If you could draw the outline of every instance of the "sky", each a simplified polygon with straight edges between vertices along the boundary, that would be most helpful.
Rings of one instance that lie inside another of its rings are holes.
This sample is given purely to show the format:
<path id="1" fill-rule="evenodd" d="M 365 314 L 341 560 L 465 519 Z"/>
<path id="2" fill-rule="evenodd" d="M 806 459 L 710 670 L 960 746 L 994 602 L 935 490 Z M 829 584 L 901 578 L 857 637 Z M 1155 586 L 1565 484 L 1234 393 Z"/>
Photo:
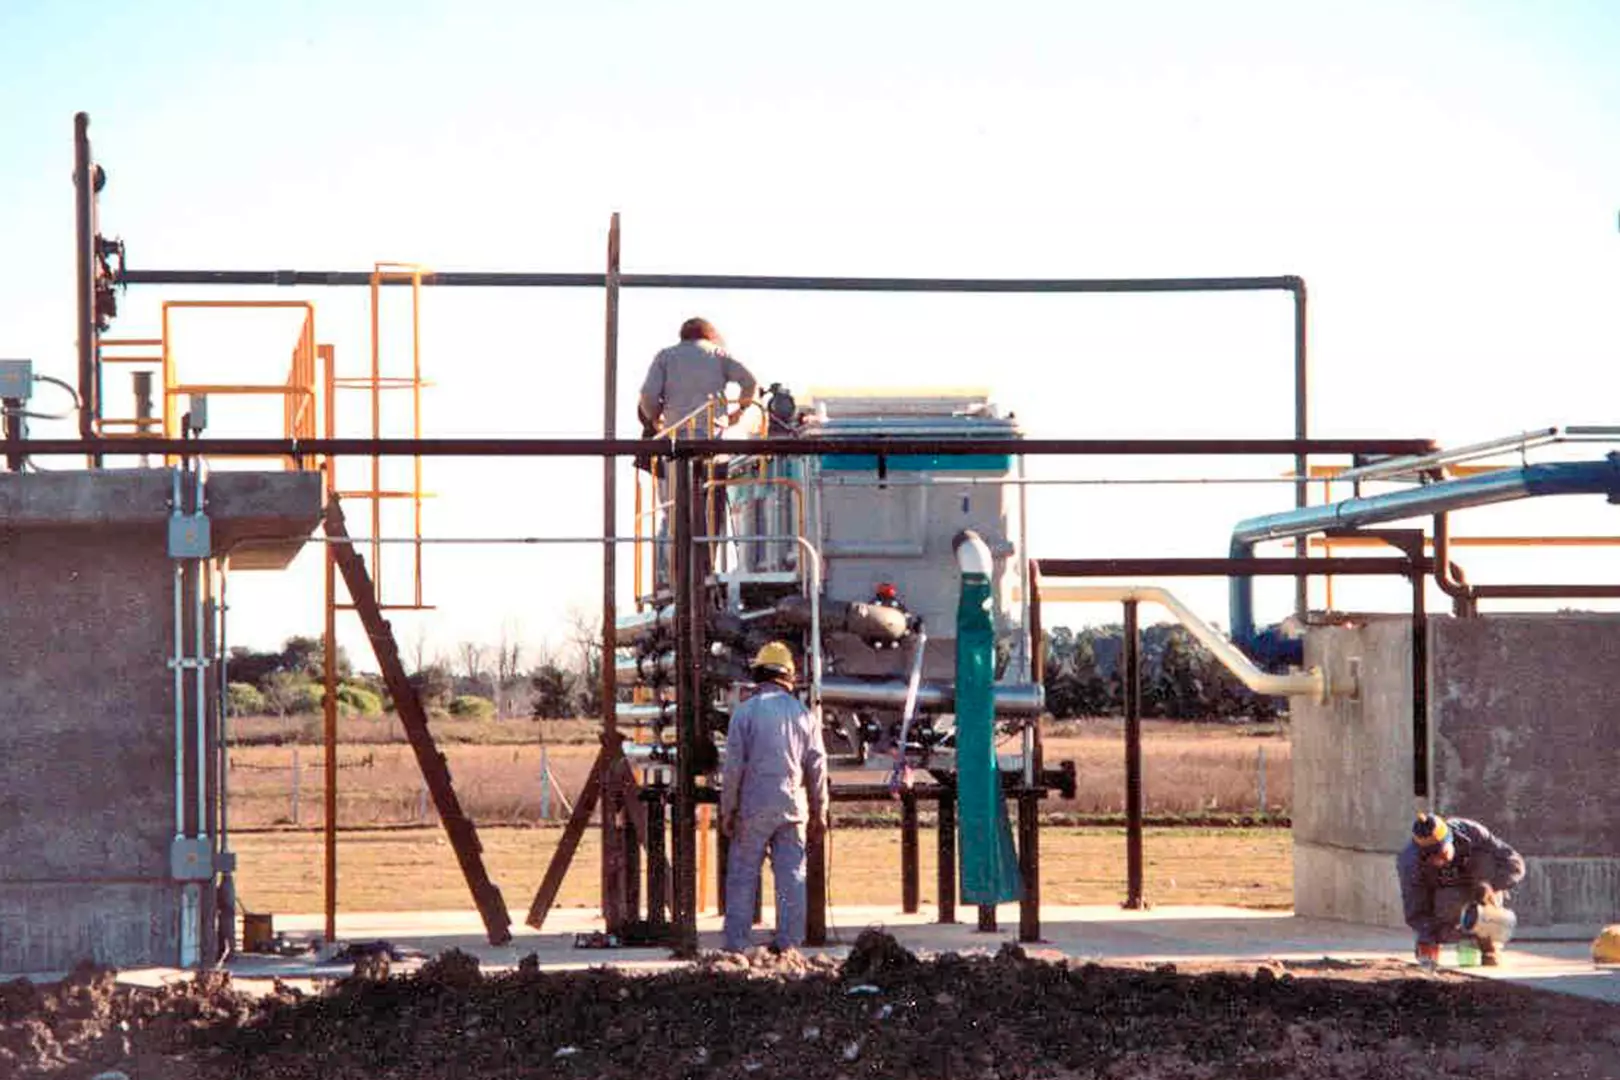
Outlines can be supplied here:
<path id="1" fill-rule="evenodd" d="M 635 272 L 1082 277 L 1299 274 L 1311 289 L 1311 432 L 1319 437 L 1416 436 L 1456 445 L 1545 425 L 1613 423 L 1620 281 L 1620 9 L 1608 2 L 1143 2 L 822 4 L 466 2 L 91 3 L 0 0 L 0 352 L 74 378 L 72 117 L 84 109 L 108 179 L 102 222 L 139 268 L 364 269 L 383 259 L 448 269 L 600 270 L 610 214 L 622 213 L 624 270 Z M 1034 435 L 1053 437 L 1291 436 L 1291 306 L 1285 294 L 1181 297 L 940 297 L 642 291 L 623 298 L 617 426 L 634 433 L 633 393 L 651 357 L 688 314 L 707 315 L 765 384 L 984 387 Z M 602 292 L 428 290 L 421 311 L 426 435 L 600 435 L 602 430 Z M 600 602 L 599 548 L 546 546 L 429 549 L 423 590 L 434 611 L 394 617 L 400 638 L 448 655 L 463 641 L 522 640 L 532 658 Z M 1038 557 L 1222 554 L 1236 520 L 1292 505 L 1292 489 L 1276 482 L 1249 485 L 1040 487 L 1030 494 L 1030 550 Z M 594 535 L 600 531 L 600 467 L 586 461 L 428 461 L 425 530 L 441 537 Z M 184 378 L 279 379 L 293 336 L 286 321 L 189 317 L 174 332 Z M 321 625 L 319 559 L 308 553 L 287 574 L 236 574 L 231 583 L 233 641 L 262 648 Z M 1032 459 L 1036 478 L 1279 478 L 1290 459 L 1176 461 Z M 1592 498 L 1460 514 L 1459 533 L 1615 532 L 1611 509 Z M 335 346 L 341 371 L 357 375 L 370 349 L 366 290 L 279 290 L 229 295 L 316 301 L 319 338 Z M 1469 550 L 1472 581 L 1613 580 L 1613 555 Z M 131 289 L 113 333 L 146 337 L 164 299 L 224 298 L 219 291 Z M 409 305 L 392 293 L 383 311 L 385 371 L 409 364 Z M 214 405 L 213 434 L 276 434 L 280 414 Z M 1336 606 L 1402 609 L 1402 586 L 1339 581 Z M 1227 622 L 1223 582 L 1175 583 L 1206 618 Z M 1259 593 L 1262 622 L 1288 613 L 1292 585 L 1268 582 Z M 366 639 L 348 615 L 339 635 L 365 667 Z M 383 434 L 409 433 L 403 401 L 389 403 Z M 1118 618 L 1093 606 L 1055 617 L 1074 625 Z M 340 434 L 368 434 L 369 416 L 349 405 Z M 621 528 L 629 531 L 629 462 L 621 465 Z M 397 590 L 404 560 L 385 555 L 384 578 Z M 34 434 L 67 434 L 71 425 L 38 422 Z"/>

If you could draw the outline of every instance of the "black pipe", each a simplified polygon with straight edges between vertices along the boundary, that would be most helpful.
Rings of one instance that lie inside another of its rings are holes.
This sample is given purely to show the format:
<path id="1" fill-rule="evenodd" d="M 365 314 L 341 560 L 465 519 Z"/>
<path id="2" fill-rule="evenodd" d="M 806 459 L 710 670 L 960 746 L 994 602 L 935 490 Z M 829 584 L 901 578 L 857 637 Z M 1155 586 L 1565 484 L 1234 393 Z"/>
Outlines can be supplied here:
<path id="1" fill-rule="evenodd" d="M 641 274 L 622 274 L 623 288 L 773 291 L 988 293 L 1141 293 L 1283 291 L 1294 293 L 1297 307 L 1304 292 L 1304 281 L 1294 276 L 1081 279 L 1023 278 L 937 278 L 692 274 Z M 367 287 L 375 275 L 369 271 L 240 270 L 125 270 L 119 281 L 125 285 Z M 422 273 L 421 286 L 457 287 L 604 288 L 606 277 L 597 272 L 443 271 Z M 384 287 L 407 283 L 389 277 L 381 282 Z"/>
<path id="2" fill-rule="evenodd" d="M 908 790 L 901 792 L 901 850 L 902 912 L 911 914 L 919 911 L 920 901 L 918 825 L 918 801 L 915 793 Z"/>
<path id="3" fill-rule="evenodd" d="M 641 905 L 641 877 L 643 870 L 641 863 L 641 844 L 647 840 L 638 834 L 636 820 L 632 817 L 627 817 L 622 834 L 625 872 L 622 909 L 626 923 L 634 923 L 642 918 Z M 646 793 L 644 788 L 636 797 L 646 799 Z M 650 814 L 647 820 L 650 826 Z"/>
<path id="4" fill-rule="evenodd" d="M 995 933 L 998 929 L 996 905 L 982 904 L 977 906 L 977 931 L 983 933 Z"/>
<path id="5" fill-rule="evenodd" d="M 1307 293 L 1303 279 L 1296 278 L 1293 289 L 1294 317 L 1295 438 L 1303 441 L 1308 437 Z M 1308 452 L 1299 452 L 1295 458 L 1295 502 L 1298 509 L 1308 505 Z M 1299 577 L 1296 581 L 1295 614 L 1301 621 L 1307 616 L 1309 602 L 1308 581 Z M 1295 554 L 1299 559 L 1308 556 L 1308 539 L 1302 536 L 1295 539 Z"/>
<path id="6" fill-rule="evenodd" d="M 1122 675 L 1125 730 L 1125 766 L 1127 833 L 1127 897 L 1123 905 L 1126 909 L 1141 910 L 1146 907 L 1143 884 L 1143 808 L 1141 738 L 1141 675 L 1138 601 L 1128 599 L 1124 604 Z"/>
<path id="7" fill-rule="evenodd" d="M 806 942 L 807 946 L 821 946 L 827 944 L 827 847 L 830 842 L 830 832 L 825 831 L 807 841 L 806 850 L 807 860 L 806 875 L 807 885 Z"/>
<path id="8" fill-rule="evenodd" d="M 1429 797 L 1428 694 L 1426 576 L 1415 572 L 1412 576 L 1412 629 L 1411 670 L 1412 685 L 1413 775 L 1414 795 L 1417 800 L 1425 800 Z M 1421 551 L 1421 532 L 1418 546 Z"/>
<path id="9" fill-rule="evenodd" d="M 647 805 L 647 919 L 650 924 L 661 926 L 666 922 L 665 899 L 668 894 L 668 883 L 666 879 L 666 815 L 665 810 L 669 789 L 664 783 L 654 783 L 640 792 Z"/>
<path id="10" fill-rule="evenodd" d="M 1021 883 L 1019 941 L 1036 942 L 1041 940 L 1040 901 L 1039 824 L 1038 815 L 1040 790 L 1030 788 L 1020 790 L 1017 797 L 1018 847 Z"/>
<path id="11" fill-rule="evenodd" d="M 954 789 L 942 786 L 937 791 L 937 837 L 938 859 L 937 872 L 938 910 L 938 922 L 942 924 L 956 923 L 956 795 Z"/>
<path id="12" fill-rule="evenodd" d="M 919 454 L 950 455 L 999 454 L 1099 456 L 1260 456 L 1304 453 L 1335 455 L 1382 452 L 1419 453 L 1434 447 L 1428 440 L 1321 439 L 1304 442 L 1288 439 L 1057 439 L 889 437 L 752 439 L 731 441 L 696 439 L 679 441 L 570 438 L 367 438 L 299 439 L 258 437 L 189 439 L 157 438 L 140 440 L 137 448 L 131 440 L 84 437 L 77 439 L 29 439 L 26 451 L 31 456 L 86 454 L 128 454 L 136 447 L 140 452 L 184 458 L 219 455 L 301 458 L 313 455 L 459 457 L 706 457 L 716 455 L 796 456 L 826 454 Z"/>
<path id="13" fill-rule="evenodd" d="M 0 414 L 3 414 L 3 439 L 5 447 L 5 459 L 7 471 L 21 472 L 27 457 L 22 449 L 24 434 L 23 400 L 13 398 L 0 398 Z"/>
<path id="14" fill-rule="evenodd" d="M 701 619 L 695 618 L 698 586 L 695 575 L 695 545 L 693 541 L 693 504 L 698 491 L 693 476 L 694 462 L 685 459 L 674 461 L 675 491 L 671 527 L 675 558 L 677 684 L 679 688 L 676 705 L 677 736 L 676 789 L 674 793 L 673 836 L 674 910 L 672 915 L 678 947 L 688 951 L 696 948 L 695 861 L 696 820 L 694 763 L 701 704 L 700 646 Z"/>
<path id="15" fill-rule="evenodd" d="M 89 118 L 87 113 L 81 112 L 75 115 L 74 138 L 74 157 L 78 387 L 80 396 L 79 431 L 81 439 L 88 440 L 95 438 L 99 406 L 97 394 L 97 368 L 98 334 L 95 311 L 95 197 L 92 157 L 88 133 Z M 99 464 L 99 452 L 90 451 L 93 464 Z"/>
<path id="16" fill-rule="evenodd" d="M 616 459 L 603 458 L 602 576 L 601 707 L 604 746 L 616 753 L 620 747 L 616 718 L 617 691 L 616 674 L 612 662 L 616 648 Z M 605 324 L 603 440 L 611 441 L 616 437 L 618 314 L 619 294 L 617 283 L 619 252 L 619 219 L 615 212 L 609 229 Z M 609 787 L 617 784 L 617 772 L 611 766 L 602 773 L 604 811 L 601 826 L 604 871 L 602 902 L 604 920 L 610 933 L 618 930 L 619 924 L 628 918 L 626 892 L 617 876 L 608 872 L 615 862 L 628 862 L 628 857 L 611 858 L 609 843 L 615 839 L 611 810 L 614 801 Z"/>

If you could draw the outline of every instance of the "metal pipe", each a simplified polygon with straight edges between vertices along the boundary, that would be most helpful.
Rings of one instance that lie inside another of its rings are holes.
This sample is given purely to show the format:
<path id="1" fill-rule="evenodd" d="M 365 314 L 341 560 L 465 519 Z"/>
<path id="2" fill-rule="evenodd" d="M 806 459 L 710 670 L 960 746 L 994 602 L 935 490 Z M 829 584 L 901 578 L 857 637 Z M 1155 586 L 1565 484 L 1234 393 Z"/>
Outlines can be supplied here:
<path id="1" fill-rule="evenodd" d="M 908 914 L 916 913 L 920 905 L 918 824 L 918 803 L 915 793 L 906 790 L 901 792 L 901 846 L 902 912 Z"/>
<path id="2" fill-rule="evenodd" d="M 1263 696 L 1308 696 L 1323 702 L 1330 696 L 1354 693 L 1355 686 L 1330 685 L 1322 669 L 1313 667 L 1307 671 L 1279 674 L 1262 671 L 1240 650 L 1166 589 L 1155 586 L 1101 585 L 1058 586 L 1042 584 L 1043 603 L 1062 602 L 1154 602 L 1165 608 L 1236 677 L 1250 690 Z M 1394 567 L 1395 560 L 1384 560 Z"/>
<path id="3" fill-rule="evenodd" d="M 312 456 L 535 457 L 634 457 L 646 454 L 667 458 L 704 457 L 716 455 L 807 456 L 836 453 L 863 454 L 934 454 L 938 455 L 1011 454 L 1098 456 L 1271 456 L 1303 453 L 1329 455 L 1432 449 L 1432 440 L 1388 439 L 1160 439 L 900 438 L 862 437 L 858 438 L 790 437 L 767 439 L 606 440 L 586 438 L 328 438 L 302 439 L 282 437 L 235 438 L 218 437 L 205 439 L 157 438 L 141 441 L 145 452 L 176 457 L 223 456 L 295 458 Z M 23 450 L 32 457 L 128 453 L 130 441 L 90 435 L 76 439 L 26 439 Z"/>
<path id="4" fill-rule="evenodd" d="M 219 561 L 219 597 L 217 605 L 218 625 L 216 648 L 215 689 L 217 721 L 215 754 L 217 778 L 218 830 L 216 847 L 222 874 L 222 893 L 227 911 L 222 923 L 226 930 L 225 950 L 234 953 L 236 949 L 234 872 L 229 843 L 228 675 L 228 599 L 229 555 L 225 554 Z"/>
<path id="5" fill-rule="evenodd" d="M 1414 744 L 1413 765 L 1414 798 L 1419 812 L 1427 812 L 1430 789 L 1429 775 L 1428 670 L 1428 621 L 1426 607 L 1426 576 L 1415 572 L 1411 577 L 1412 599 L 1411 634 L 1412 723 Z M 1421 530 L 1417 530 L 1411 544 L 1420 553 L 1423 545 Z"/>
<path id="6" fill-rule="evenodd" d="M 1620 500 L 1620 451 L 1597 461 L 1537 464 L 1432 484 L 1416 488 L 1247 519 L 1234 526 L 1229 553 L 1234 559 L 1248 557 L 1258 541 L 1301 536 L 1330 529 L 1344 529 L 1537 496 L 1585 494 L 1604 494 Z M 1252 577 L 1233 575 L 1229 588 L 1233 640 L 1246 645 L 1254 639 Z"/>
<path id="7" fill-rule="evenodd" d="M 1294 275 L 1214 277 L 1075 279 L 1031 278 L 936 278 L 689 274 L 641 274 L 621 274 L 620 287 L 709 290 L 878 292 L 1007 293 L 1139 293 L 1274 291 L 1303 292 L 1303 281 Z M 262 286 L 346 287 L 370 285 L 372 273 L 361 271 L 126 269 L 119 280 L 126 285 Z M 444 287 L 601 288 L 608 283 L 605 275 L 593 272 L 447 271 L 422 273 L 420 285 Z M 399 285 L 404 281 L 386 280 L 384 285 Z"/>
<path id="8" fill-rule="evenodd" d="M 650 608 L 634 614 L 617 617 L 614 628 L 615 645 L 630 644 L 640 638 L 659 633 L 667 633 L 673 629 L 675 618 L 673 605 L 667 605 L 656 609 Z"/>
<path id="9" fill-rule="evenodd" d="M 937 790 L 937 861 L 938 923 L 949 924 L 956 922 L 956 797 L 954 788 L 942 785 Z M 912 789 L 913 798 L 917 798 L 917 789 Z"/>
<path id="10" fill-rule="evenodd" d="M 94 307 L 95 239 L 93 164 L 88 134 L 89 118 L 87 113 L 80 112 L 75 115 L 74 140 L 75 162 L 74 166 L 78 385 L 80 402 L 79 431 L 81 439 L 89 440 L 96 436 L 96 421 L 99 417 L 99 400 L 96 394 L 97 325 Z"/>
<path id="11" fill-rule="evenodd" d="M 1556 427 L 1529 429 L 1517 434 L 1415 456 L 1403 456 L 1345 470 L 1334 477 L 1335 481 L 1361 482 L 1390 479 L 1427 472 L 1444 466 L 1512 450 L 1523 451 L 1552 442 L 1558 437 L 1560 428 Z"/>
<path id="12" fill-rule="evenodd" d="M 673 463 L 676 485 L 671 527 L 675 559 L 675 604 L 677 611 L 676 655 L 679 678 L 676 717 L 678 751 L 674 797 L 672 846 L 674 883 L 672 920 L 678 945 L 683 949 L 696 948 L 695 871 L 695 809 L 696 787 L 693 765 L 702 716 L 701 619 L 697 618 L 698 568 L 702 563 L 691 540 L 694 534 L 695 504 L 700 495 L 692 474 L 697 464 L 690 459 L 678 459 Z"/>
<path id="13" fill-rule="evenodd" d="M 1127 897 L 1123 905 L 1126 909 L 1140 910 L 1146 907 L 1143 884 L 1143 853 L 1142 849 L 1143 811 L 1141 736 L 1141 674 L 1138 600 L 1128 597 L 1124 602 L 1123 650 L 1123 694 L 1124 700 L 1127 839 Z"/>
<path id="14" fill-rule="evenodd" d="M 603 438 L 611 441 L 616 437 L 617 377 L 619 320 L 620 218 L 616 211 L 611 216 L 607 240 L 605 284 Z M 609 539 L 602 544 L 602 660 L 600 675 L 601 711 L 604 745 L 610 747 L 618 745 L 617 720 L 615 706 L 617 671 L 610 671 L 606 660 L 613 655 L 616 642 L 616 547 Z M 602 458 L 603 481 L 602 532 L 607 539 L 616 535 L 616 458 Z M 605 883 L 604 908 L 624 914 L 625 902 L 616 879 Z M 617 837 L 611 813 L 603 813 L 601 825 L 604 855 Z M 609 768 L 602 775 L 604 809 L 613 805 L 607 786 L 616 783 L 617 771 Z M 662 809 L 660 804 L 657 830 L 662 830 Z M 656 900 L 649 896 L 651 903 L 662 903 L 661 893 Z M 610 916 L 609 930 L 616 929 Z"/>
<path id="15" fill-rule="evenodd" d="M 176 559 L 173 569 L 173 647 L 170 659 L 174 708 L 175 750 L 175 834 L 177 839 L 185 837 L 185 747 L 184 672 L 183 663 L 184 653 L 183 592 L 184 564 Z M 171 470 L 171 517 L 183 513 L 181 468 L 176 467 Z"/>
<path id="16" fill-rule="evenodd" d="M 1294 322 L 1295 437 L 1303 442 L 1308 434 L 1307 294 L 1304 280 L 1295 278 L 1293 288 Z M 1295 454 L 1295 472 L 1296 476 L 1295 501 L 1296 508 L 1303 509 L 1308 505 L 1308 485 L 1309 467 L 1308 452 L 1300 451 Z M 1309 606 L 1308 580 L 1302 577 L 1296 579 L 1295 613 L 1298 618 L 1305 619 Z M 1295 550 L 1296 557 L 1303 558 L 1308 554 L 1307 543 L 1303 537 L 1296 541 Z"/>
<path id="17" fill-rule="evenodd" d="M 190 574 L 193 582 L 192 605 L 194 632 L 194 695 L 196 768 L 197 772 L 196 815 L 197 837 L 205 836 L 207 813 L 207 691 L 206 605 L 205 600 L 207 556 L 192 561 Z M 193 462 L 193 513 L 200 515 L 206 513 L 205 461 Z"/>
<path id="18" fill-rule="evenodd" d="M 1039 823 L 1038 816 L 1040 791 L 1027 785 L 1016 795 L 1018 842 L 1017 850 L 1022 888 L 1019 917 L 1019 941 L 1036 942 L 1041 939 L 1040 920 L 1041 897 L 1039 851 Z"/>
<path id="19" fill-rule="evenodd" d="M 907 682 L 899 679 L 869 680 L 848 676 L 827 676 L 822 681 L 822 699 L 824 703 L 848 706 L 872 706 L 898 709 L 904 706 L 907 693 Z M 997 715 L 1038 716 L 1044 707 L 1044 691 L 1037 684 L 996 684 L 993 689 L 994 705 Z M 934 712 L 949 711 L 955 704 L 954 685 L 922 681 L 917 692 L 917 708 Z"/>
<path id="20" fill-rule="evenodd" d="M 642 683 L 661 683 L 673 680 L 679 668 L 676 651 L 665 651 L 657 654 L 615 659 L 613 671 L 616 686 L 632 686 Z"/>

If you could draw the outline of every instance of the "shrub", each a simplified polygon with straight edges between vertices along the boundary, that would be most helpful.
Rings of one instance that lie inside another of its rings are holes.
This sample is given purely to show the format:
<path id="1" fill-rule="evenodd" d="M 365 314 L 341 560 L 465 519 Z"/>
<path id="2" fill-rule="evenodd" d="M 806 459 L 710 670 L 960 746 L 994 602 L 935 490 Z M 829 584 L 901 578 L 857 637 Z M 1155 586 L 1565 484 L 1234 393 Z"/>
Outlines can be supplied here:
<path id="1" fill-rule="evenodd" d="M 232 682 L 227 685 L 227 714 L 234 717 L 265 715 L 268 711 L 268 705 L 264 696 L 256 687 L 248 683 Z"/>
<path id="2" fill-rule="evenodd" d="M 461 695 L 452 699 L 448 708 L 450 715 L 459 718 L 484 719 L 494 715 L 494 703 L 486 698 L 474 695 Z"/>
<path id="3" fill-rule="evenodd" d="M 339 708 L 349 715 L 370 716 L 380 716 L 384 710 L 381 697 L 366 687 L 349 683 L 342 683 L 337 690 Z"/>

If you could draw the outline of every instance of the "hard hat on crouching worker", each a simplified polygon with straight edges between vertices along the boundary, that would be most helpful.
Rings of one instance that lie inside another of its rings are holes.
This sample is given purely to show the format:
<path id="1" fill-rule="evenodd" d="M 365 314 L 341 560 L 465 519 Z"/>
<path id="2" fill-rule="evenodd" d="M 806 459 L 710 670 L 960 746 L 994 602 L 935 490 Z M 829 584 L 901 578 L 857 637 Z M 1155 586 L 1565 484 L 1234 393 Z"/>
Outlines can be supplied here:
<path id="1" fill-rule="evenodd" d="M 791 684 L 795 675 L 795 663 L 792 651 L 783 641 L 772 641 L 761 647 L 754 658 L 751 666 L 754 676 L 761 681 L 771 680 Z"/>
<path id="2" fill-rule="evenodd" d="M 1413 825 L 1413 839 L 1426 858 L 1434 855 L 1445 854 L 1449 856 L 1454 849 L 1454 843 L 1450 827 L 1444 819 L 1438 815 L 1424 814 L 1418 816 Z"/>

